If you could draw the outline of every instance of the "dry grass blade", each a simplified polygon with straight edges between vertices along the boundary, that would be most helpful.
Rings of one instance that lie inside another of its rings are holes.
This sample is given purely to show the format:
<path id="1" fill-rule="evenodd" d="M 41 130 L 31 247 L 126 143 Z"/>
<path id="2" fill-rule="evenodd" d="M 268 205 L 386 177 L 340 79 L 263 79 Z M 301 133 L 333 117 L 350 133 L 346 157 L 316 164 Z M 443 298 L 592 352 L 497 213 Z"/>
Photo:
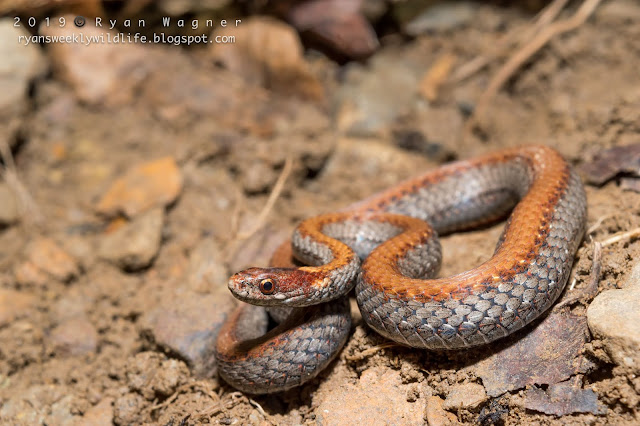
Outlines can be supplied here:
<path id="1" fill-rule="evenodd" d="M 286 181 L 292 169 L 293 161 L 292 157 L 288 156 L 285 162 L 283 169 L 274 186 L 265 205 L 254 224 L 249 230 L 238 234 L 237 239 L 244 240 L 249 238 L 255 234 L 264 224 L 268 216 L 280 195 Z"/>
<path id="2" fill-rule="evenodd" d="M 504 56 L 507 50 L 524 40 L 527 40 L 534 36 L 540 29 L 548 25 L 553 21 L 568 2 L 568 0 L 554 0 L 540 12 L 534 24 L 527 29 L 515 28 L 499 40 L 495 48 L 487 54 L 480 55 L 459 67 L 452 76 L 449 83 L 454 84 L 464 80 L 470 77 L 481 70 L 499 57 Z"/>
<path id="3" fill-rule="evenodd" d="M 466 131 L 467 134 L 476 124 L 482 120 L 489 104 L 497 93 L 521 66 L 553 38 L 561 34 L 574 30 L 583 24 L 591 15 L 594 12 L 601 0 L 585 0 L 573 16 L 565 20 L 552 23 L 538 32 L 530 41 L 525 44 L 514 54 L 508 60 L 493 77 L 485 91 L 480 97 L 473 115 L 469 121 Z"/>
<path id="4" fill-rule="evenodd" d="M 624 240 L 636 238 L 640 236 L 640 228 L 636 228 L 629 231 L 616 234 L 604 241 L 599 243 L 604 247 L 611 245 Z"/>

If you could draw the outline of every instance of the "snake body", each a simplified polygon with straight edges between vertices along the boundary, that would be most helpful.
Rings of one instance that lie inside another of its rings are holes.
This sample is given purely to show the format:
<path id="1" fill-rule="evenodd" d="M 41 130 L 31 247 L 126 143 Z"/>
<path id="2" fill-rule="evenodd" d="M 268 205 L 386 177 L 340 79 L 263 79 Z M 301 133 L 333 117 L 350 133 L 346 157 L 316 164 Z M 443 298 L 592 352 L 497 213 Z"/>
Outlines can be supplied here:
<path id="1" fill-rule="evenodd" d="M 277 268 L 252 268 L 234 275 L 228 286 L 236 298 L 256 305 L 296 307 L 288 320 L 261 338 L 262 330 L 244 331 L 254 323 L 241 320 L 248 307 L 240 308 L 220 330 L 216 354 L 221 376 L 235 387 L 253 393 L 275 392 L 296 386 L 313 377 L 329 363 L 346 340 L 350 324 L 348 309 L 342 296 L 355 287 L 356 298 L 365 323 L 384 336 L 407 346 L 438 350 L 461 349 L 488 343 L 512 333 L 534 320 L 552 305 L 562 291 L 568 279 L 575 254 L 583 235 L 586 219 L 586 197 L 579 177 L 557 151 L 545 146 L 530 146 L 509 149 L 474 159 L 448 164 L 354 205 L 342 212 L 318 216 L 304 221 L 295 231 L 291 242 L 278 250 L 272 261 Z M 450 277 L 434 278 L 440 263 L 440 246 L 436 236 L 489 224 L 511 212 L 493 256 L 478 267 Z M 310 266 L 295 267 L 291 263 L 291 249 L 296 258 Z"/>

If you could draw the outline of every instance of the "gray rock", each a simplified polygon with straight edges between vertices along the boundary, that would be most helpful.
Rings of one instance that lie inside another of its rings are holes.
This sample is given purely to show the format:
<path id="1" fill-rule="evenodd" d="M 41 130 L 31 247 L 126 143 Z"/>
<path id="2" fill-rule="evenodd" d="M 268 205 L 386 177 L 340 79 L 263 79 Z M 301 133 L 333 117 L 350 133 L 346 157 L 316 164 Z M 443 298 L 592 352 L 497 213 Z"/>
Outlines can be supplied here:
<path id="1" fill-rule="evenodd" d="M 370 60 L 370 66 L 366 69 L 359 65 L 351 65 L 346 74 L 345 84 L 337 91 L 334 100 L 336 120 L 339 128 L 351 136 L 367 136 L 380 134 L 404 112 L 412 110 L 416 101 L 416 90 L 427 64 L 418 64 L 400 52 L 388 49 L 379 52 Z"/>
<path id="2" fill-rule="evenodd" d="M 640 303 L 640 262 L 634 268 L 624 288 L 615 290 L 608 290 L 598 295 L 593 301 L 587 311 L 588 325 L 593 335 L 602 341 L 609 356 L 616 364 L 631 368 L 636 374 L 640 374 L 640 311 L 638 307 Z"/>
<path id="3" fill-rule="evenodd" d="M 201 294 L 190 291 L 178 294 L 169 295 L 154 309 L 142 317 L 141 322 L 142 332 L 151 338 L 156 344 L 165 349 L 178 354 L 187 361 L 196 376 L 203 377 L 212 377 L 217 373 L 214 352 L 216 338 L 220 327 L 227 317 L 227 313 L 231 311 L 235 305 L 232 297 L 226 287 L 213 294 Z"/>
<path id="4" fill-rule="evenodd" d="M 131 222 L 121 227 L 111 234 L 104 236 L 100 243 L 99 252 L 100 257 L 113 263 L 126 270 L 138 270 L 149 266 L 156 256 L 160 248 L 162 232 L 164 221 L 164 208 L 159 207 L 146 212 Z"/>

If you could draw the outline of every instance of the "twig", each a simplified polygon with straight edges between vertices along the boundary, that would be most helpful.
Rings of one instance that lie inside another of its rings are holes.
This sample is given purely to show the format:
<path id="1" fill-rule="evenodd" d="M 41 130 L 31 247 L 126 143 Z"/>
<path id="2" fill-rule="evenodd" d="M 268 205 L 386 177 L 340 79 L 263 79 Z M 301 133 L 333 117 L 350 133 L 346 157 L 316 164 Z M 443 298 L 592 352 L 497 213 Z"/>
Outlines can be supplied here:
<path id="1" fill-rule="evenodd" d="M 597 7 L 601 0 L 585 0 L 574 15 L 567 19 L 559 22 L 555 22 L 543 29 L 508 60 L 494 76 L 486 89 L 480 97 L 473 115 L 468 123 L 467 130 L 469 130 L 484 117 L 484 114 L 489 104 L 500 89 L 504 84 L 522 65 L 551 40 L 555 36 L 574 30 L 585 22 Z"/>
<path id="2" fill-rule="evenodd" d="M 601 242 L 600 244 L 604 247 L 611 245 L 623 240 L 627 239 L 631 239 L 640 236 L 640 228 L 636 228 L 626 232 L 616 234 L 608 239 Z"/>
<path id="3" fill-rule="evenodd" d="M 597 294 L 599 284 L 601 277 L 602 244 L 598 242 L 594 243 L 593 257 L 591 271 L 587 285 L 583 288 L 578 290 L 565 300 L 557 304 L 554 308 L 555 311 L 563 307 L 574 303 L 581 299 L 590 300 Z"/>

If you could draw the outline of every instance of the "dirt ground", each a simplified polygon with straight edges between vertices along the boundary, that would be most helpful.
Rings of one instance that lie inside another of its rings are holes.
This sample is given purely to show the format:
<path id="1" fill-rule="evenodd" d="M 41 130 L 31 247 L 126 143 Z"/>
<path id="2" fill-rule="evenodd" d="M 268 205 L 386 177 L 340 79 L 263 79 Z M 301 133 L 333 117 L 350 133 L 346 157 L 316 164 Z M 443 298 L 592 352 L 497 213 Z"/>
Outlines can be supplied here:
<path id="1" fill-rule="evenodd" d="M 553 146 L 579 169 L 606 148 L 640 142 L 640 5 L 630 0 L 603 2 L 584 25 L 549 42 L 509 79 L 488 106 L 480 128 L 462 137 L 470 110 L 506 58 L 502 55 L 465 80 L 440 86 L 434 99 L 426 99 L 421 88 L 430 69 L 449 55 L 455 66 L 491 52 L 509 30 L 527 27 L 534 13 L 521 5 L 474 4 L 472 18 L 459 26 L 407 38 L 387 30 L 376 53 L 366 61 L 340 64 L 313 50 L 302 51 L 294 31 L 283 23 L 260 19 L 224 33 L 238 36 L 236 45 L 185 48 L 172 45 L 95 46 L 95 50 L 39 44 L 39 65 L 19 102 L 25 103 L 0 129 L 11 150 L 3 149 L 0 198 L 16 204 L 16 213 L 0 227 L 0 419 L 3 424 L 358 424 L 639 424 L 640 380 L 629 367 L 616 364 L 586 328 L 586 309 L 592 297 L 584 297 L 555 312 L 576 323 L 582 334 L 570 361 L 573 370 L 550 381 L 527 382 L 517 386 L 489 385 L 492 355 L 529 336 L 535 325 L 502 343 L 465 353 L 431 353 L 392 345 L 366 327 L 353 303 L 354 330 L 333 366 L 302 388 L 264 397 L 241 394 L 217 378 L 211 352 L 214 333 L 236 302 L 227 294 L 226 277 L 243 267 L 266 265 L 272 251 L 302 218 L 335 210 L 451 159 L 462 159 L 516 145 L 535 143 Z M 580 248 L 565 299 L 588 285 L 593 259 L 593 243 L 640 226 L 640 195 L 613 180 L 599 187 L 586 184 L 590 232 Z M 443 276 L 469 269 L 490 257 L 503 225 L 443 237 Z M 624 239 L 603 248 L 599 292 L 623 287 L 640 253 L 639 240 Z M 567 380 L 596 395 L 597 403 L 555 413 L 535 408 L 530 393 Z M 463 393 L 460 404 L 449 405 L 454 389 Z M 272 194 L 274 204 L 266 216 L 260 217 Z M 252 45 L 241 37 L 258 33 Z M 284 177 L 282 190 L 271 194 Z"/>

